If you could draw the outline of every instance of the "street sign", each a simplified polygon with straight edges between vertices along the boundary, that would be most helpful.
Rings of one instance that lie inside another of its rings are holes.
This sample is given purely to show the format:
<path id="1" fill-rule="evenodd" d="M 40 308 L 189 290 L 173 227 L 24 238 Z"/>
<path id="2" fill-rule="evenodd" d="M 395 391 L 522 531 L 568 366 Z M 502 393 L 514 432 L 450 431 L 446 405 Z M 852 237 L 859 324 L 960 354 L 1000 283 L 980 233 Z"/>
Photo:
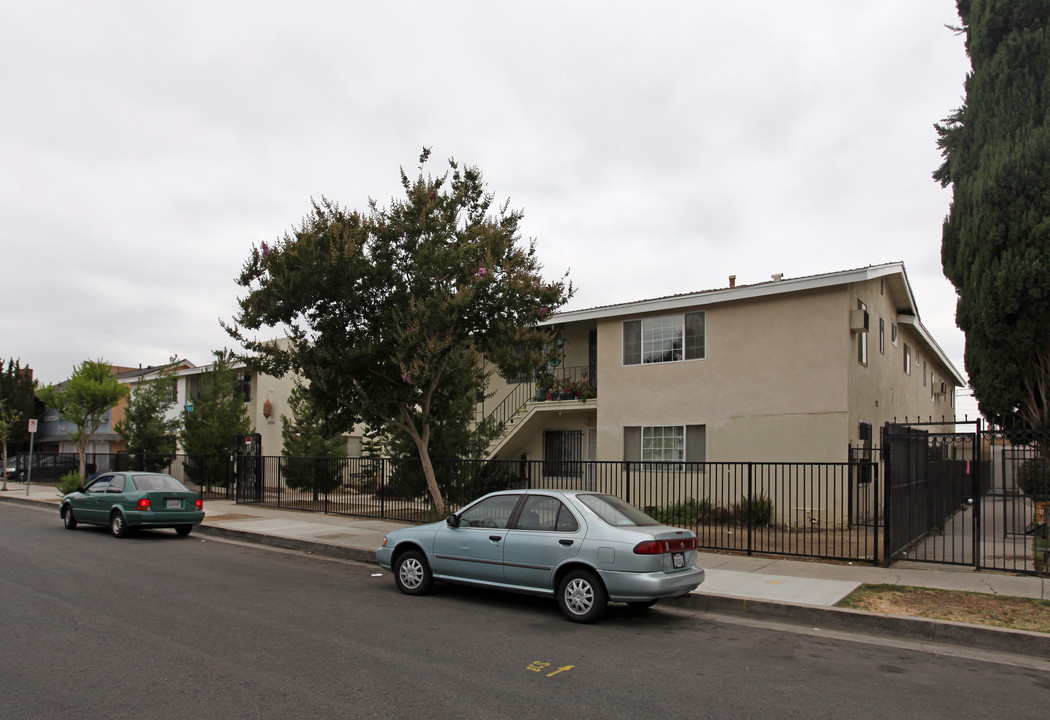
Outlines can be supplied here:
<path id="1" fill-rule="evenodd" d="M 32 434 L 37 431 L 37 427 L 38 421 L 35 419 L 30 419 L 28 422 L 28 432 Z"/>

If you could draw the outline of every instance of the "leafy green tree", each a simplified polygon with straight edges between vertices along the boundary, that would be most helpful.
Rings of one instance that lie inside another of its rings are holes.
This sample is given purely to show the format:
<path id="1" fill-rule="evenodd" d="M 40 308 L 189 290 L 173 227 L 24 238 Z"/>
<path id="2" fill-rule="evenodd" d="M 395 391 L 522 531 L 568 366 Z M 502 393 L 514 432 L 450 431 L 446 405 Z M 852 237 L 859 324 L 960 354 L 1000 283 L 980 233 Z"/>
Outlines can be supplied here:
<path id="1" fill-rule="evenodd" d="M 36 397 L 37 382 L 33 379 L 31 368 L 21 366 L 20 360 L 10 358 L 5 365 L 0 361 L 0 398 L 14 415 L 8 439 L 16 448 L 26 446 L 29 440 L 28 427 L 28 420 L 39 415 L 38 401 Z"/>
<path id="2" fill-rule="evenodd" d="M 351 212 L 325 199 L 312 203 L 312 212 L 272 248 L 265 243 L 253 249 L 237 282 L 248 290 L 228 331 L 252 355 L 251 362 L 269 374 L 295 373 L 308 380 L 312 402 L 332 426 L 348 430 L 358 419 L 375 428 L 391 425 L 407 435 L 416 445 L 429 490 L 439 514 L 446 508 L 430 458 L 430 441 L 436 416 L 435 395 L 449 380 L 449 365 L 469 343 L 510 377 L 537 366 L 547 334 L 536 323 L 566 302 L 573 292 L 565 276 L 559 282 L 544 282 L 534 243 L 522 244 L 518 232 L 523 213 L 509 210 L 507 202 L 495 210 L 479 170 L 449 161 L 450 169 L 438 177 L 423 174 L 430 150 L 423 150 L 418 177 L 411 181 L 402 169 L 401 180 L 404 196 L 382 209 L 372 200 L 366 213 Z M 282 328 L 289 338 L 288 344 L 259 342 L 246 333 L 263 328 Z M 458 389 L 472 399 L 482 388 L 462 387 Z"/>
<path id="3" fill-rule="evenodd" d="M 251 434 L 253 429 L 247 409 L 238 389 L 238 374 L 234 366 L 235 359 L 232 353 L 224 350 L 214 352 L 215 361 L 211 367 L 200 374 L 195 396 L 191 400 L 191 406 L 183 409 L 181 416 L 181 431 L 179 436 L 183 451 L 188 457 L 184 464 L 189 479 L 198 484 L 224 484 L 227 479 L 225 473 L 225 459 L 230 452 L 235 436 Z M 215 464 L 221 464 L 222 471 Z"/>
<path id="4" fill-rule="evenodd" d="M 1018 414 L 1032 429 L 1048 429 L 1050 405 L 1050 4 L 1044 0 L 956 0 L 972 70 L 965 80 L 965 103 L 937 127 L 944 162 L 933 176 L 944 186 L 952 185 L 953 197 L 942 235 L 942 264 L 945 275 L 957 289 L 957 325 L 966 333 L 965 366 L 982 414 L 996 421 Z"/>
<path id="5" fill-rule="evenodd" d="M 66 432 L 77 449 L 80 477 L 86 477 L 86 449 L 90 438 L 98 429 L 106 413 L 114 407 L 129 393 L 130 389 L 116 378 L 109 363 L 103 360 L 87 360 L 75 367 L 69 379 L 58 386 L 50 384 L 37 390 L 37 396 L 46 406 L 55 410 L 61 418 L 73 425 L 74 429 Z"/>
<path id="6" fill-rule="evenodd" d="M 173 357 L 171 363 L 162 369 L 154 379 L 140 384 L 130 395 L 124 419 L 117 423 L 115 430 L 127 443 L 132 470 L 161 471 L 169 466 L 175 454 L 177 436 L 180 426 L 179 417 L 168 417 L 176 399 L 176 384 L 175 373 L 178 361 Z"/>
<path id="7" fill-rule="evenodd" d="M 20 419 L 20 415 L 13 407 L 9 407 L 6 400 L 0 398 L 0 441 L 2 441 L 3 449 L 2 457 L 3 463 L 3 467 L 0 472 L 3 476 L 3 491 L 7 491 L 8 441 Z"/>
<path id="8" fill-rule="evenodd" d="M 283 445 L 282 478 L 289 488 L 312 491 L 314 500 L 322 493 L 327 493 L 339 487 L 342 481 L 347 451 L 344 434 L 326 425 L 322 415 L 313 408 L 310 397 L 301 384 L 296 384 L 289 396 L 288 401 L 293 417 L 281 416 Z"/>

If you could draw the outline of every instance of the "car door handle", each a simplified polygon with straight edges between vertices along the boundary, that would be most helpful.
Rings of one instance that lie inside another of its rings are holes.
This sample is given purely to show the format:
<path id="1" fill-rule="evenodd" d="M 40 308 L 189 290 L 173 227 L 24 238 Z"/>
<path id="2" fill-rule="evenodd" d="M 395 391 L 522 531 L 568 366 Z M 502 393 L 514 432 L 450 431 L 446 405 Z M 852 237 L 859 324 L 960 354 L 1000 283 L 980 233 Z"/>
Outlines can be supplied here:
<path id="1" fill-rule="evenodd" d="M 489 538 L 491 541 L 498 542 L 502 540 L 502 536 L 496 535 L 490 535 Z"/>
<path id="2" fill-rule="evenodd" d="M 567 547 L 573 545 L 574 541 L 570 539 L 560 539 L 559 542 L 562 545 Z"/>

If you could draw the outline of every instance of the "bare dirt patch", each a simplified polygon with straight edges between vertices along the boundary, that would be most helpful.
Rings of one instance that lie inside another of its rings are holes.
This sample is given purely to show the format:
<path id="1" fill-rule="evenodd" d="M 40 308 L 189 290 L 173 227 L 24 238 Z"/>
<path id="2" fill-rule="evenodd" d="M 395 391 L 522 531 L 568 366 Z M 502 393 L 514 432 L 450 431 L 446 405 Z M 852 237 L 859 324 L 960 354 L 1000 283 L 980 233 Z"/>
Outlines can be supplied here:
<path id="1" fill-rule="evenodd" d="M 839 607 L 889 614 L 912 616 L 1046 633 L 1050 633 L 1050 601 L 1044 600 L 893 585 L 863 585 L 839 603 Z"/>

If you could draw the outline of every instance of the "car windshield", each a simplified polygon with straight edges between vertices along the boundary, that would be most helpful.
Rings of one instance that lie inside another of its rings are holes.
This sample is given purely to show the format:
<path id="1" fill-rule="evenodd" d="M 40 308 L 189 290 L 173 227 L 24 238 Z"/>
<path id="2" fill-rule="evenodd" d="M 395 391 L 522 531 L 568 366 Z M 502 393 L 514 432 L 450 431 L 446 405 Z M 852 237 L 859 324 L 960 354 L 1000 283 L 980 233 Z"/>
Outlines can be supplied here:
<path id="1" fill-rule="evenodd" d="M 171 476 L 157 474 L 159 475 L 137 475 L 133 477 L 133 481 L 136 488 L 141 491 L 177 491 L 182 492 L 188 490 L 177 480 Z"/>
<path id="2" fill-rule="evenodd" d="M 661 525 L 660 523 L 643 512 L 626 502 L 613 496 L 605 495 L 587 494 L 589 495 L 577 495 L 578 500 L 591 510 L 601 519 L 612 526 L 621 527 L 639 526 L 638 527 Z"/>

